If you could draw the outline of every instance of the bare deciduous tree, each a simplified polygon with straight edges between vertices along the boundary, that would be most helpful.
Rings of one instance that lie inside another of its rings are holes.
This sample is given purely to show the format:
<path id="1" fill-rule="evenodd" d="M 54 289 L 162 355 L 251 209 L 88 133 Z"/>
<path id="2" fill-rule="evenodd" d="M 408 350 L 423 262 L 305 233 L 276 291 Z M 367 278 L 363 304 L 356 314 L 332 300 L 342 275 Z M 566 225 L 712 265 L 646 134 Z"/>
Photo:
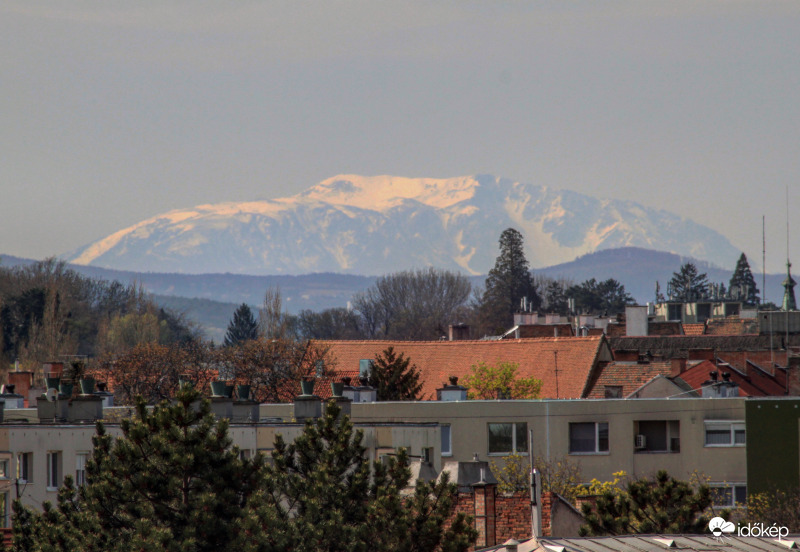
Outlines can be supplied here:
<path id="1" fill-rule="evenodd" d="M 247 384 L 251 386 L 251 397 L 258 402 L 289 402 L 297 396 L 300 388 L 300 381 L 305 377 L 313 377 L 333 374 L 334 362 L 328 350 L 310 341 L 298 341 L 290 339 L 260 339 L 246 342 L 237 347 L 230 347 L 218 349 L 215 356 L 215 363 L 224 379 L 233 380 L 238 384 Z"/>
<path id="2" fill-rule="evenodd" d="M 471 286 L 468 279 L 460 274 L 432 268 L 399 272 L 380 277 L 372 287 L 354 297 L 353 304 L 362 317 L 364 327 L 369 336 L 397 339 L 437 339 L 446 334 L 448 325 L 457 322 L 466 315 L 466 304 L 471 294 Z"/>

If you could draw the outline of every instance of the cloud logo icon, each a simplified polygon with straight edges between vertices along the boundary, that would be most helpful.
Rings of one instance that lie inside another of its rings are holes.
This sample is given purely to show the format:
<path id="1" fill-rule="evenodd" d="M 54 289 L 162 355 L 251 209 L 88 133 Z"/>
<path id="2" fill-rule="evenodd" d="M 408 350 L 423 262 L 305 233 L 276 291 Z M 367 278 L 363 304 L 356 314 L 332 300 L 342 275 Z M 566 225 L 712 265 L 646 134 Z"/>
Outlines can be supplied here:
<path id="1" fill-rule="evenodd" d="M 736 527 L 734 523 L 727 521 L 720 517 L 715 517 L 710 520 L 709 525 L 709 529 L 714 536 L 718 537 L 725 533 L 733 533 Z"/>

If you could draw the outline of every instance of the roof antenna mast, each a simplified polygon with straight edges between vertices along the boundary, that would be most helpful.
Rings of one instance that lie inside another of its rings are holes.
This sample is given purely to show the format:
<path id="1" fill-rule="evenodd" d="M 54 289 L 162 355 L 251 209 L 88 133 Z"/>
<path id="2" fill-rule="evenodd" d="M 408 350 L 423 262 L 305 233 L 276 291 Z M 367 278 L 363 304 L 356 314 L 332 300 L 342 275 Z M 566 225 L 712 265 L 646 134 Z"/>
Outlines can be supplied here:
<path id="1" fill-rule="evenodd" d="M 765 229 L 765 215 L 762 214 L 762 303 L 767 303 L 766 290 L 766 252 Z"/>

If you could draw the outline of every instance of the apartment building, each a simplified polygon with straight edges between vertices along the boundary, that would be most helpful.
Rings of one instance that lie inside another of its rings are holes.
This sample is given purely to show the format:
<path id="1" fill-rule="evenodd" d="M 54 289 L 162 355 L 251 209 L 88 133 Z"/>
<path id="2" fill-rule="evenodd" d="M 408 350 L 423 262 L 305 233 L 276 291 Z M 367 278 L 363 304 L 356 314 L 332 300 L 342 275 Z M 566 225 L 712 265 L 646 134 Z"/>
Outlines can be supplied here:
<path id="1" fill-rule="evenodd" d="M 746 420 L 744 398 L 643 399 L 631 400 L 537 400 L 378 402 L 352 403 L 352 419 L 359 424 L 372 422 L 395 423 L 438 423 L 441 441 L 440 448 L 444 460 L 466 462 L 476 457 L 501 463 L 511 453 L 548 459 L 566 458 L 579 465 L 584 479 L 612 480 L 614 473 L 622 470 L 632 477 L 651 476 L 663 468 L 676 478 L 689 479 L 695 474 L 708 478 L 711 485 L 720 488 L 720 502 L 726 495 L 731 505 L 744 500 L 747 482 Z M 291 418 L 292 405 L 261 405 L 261 416 Z"/>
<path id="2" fill-rule="evenodd" d="M 34 408 L 2 410 L 4 419 L 0 427 L 0 527 L 9 527 L 11 502 L 18 496 L 26 506 L 41 508 L 45 501 L 56 502 L 59 488 L 68 474 L 79 485 L 85 482 L 85 468 L 92 451 L 92 438 L 96 433 L 94 421 L 88 420 L 68 422 L 58 418 L 40 419 L 37 414 L 42 411 Z M 394 454 L 399 448 L 405 448 L 416 462 L 425 466 L 432 477 L 442 469 L 440 426 L 434 422 L 385 422 L 365 420 L 357 423 L 357 429 L 363 432 L 363 442 L 370 460 L 377 460 L 384 456 Z M 273 449 L 276 435 L 280 433 L 289 443 L 303 431 L 304 424 L 290 416 L 285 421 L 276 419 L 245 423 L 233 421 L 229 428 L 229 436 L 244 458 L 259 453 L 269 454 Z M 121 434 L 119 419 L 132 415 L 132 409 L 125 407 L 105 408 L 101 413 L 107 432 L 114 437 Z M 218 408 L 221 401 L 215 400 L 214 406 Z"/>

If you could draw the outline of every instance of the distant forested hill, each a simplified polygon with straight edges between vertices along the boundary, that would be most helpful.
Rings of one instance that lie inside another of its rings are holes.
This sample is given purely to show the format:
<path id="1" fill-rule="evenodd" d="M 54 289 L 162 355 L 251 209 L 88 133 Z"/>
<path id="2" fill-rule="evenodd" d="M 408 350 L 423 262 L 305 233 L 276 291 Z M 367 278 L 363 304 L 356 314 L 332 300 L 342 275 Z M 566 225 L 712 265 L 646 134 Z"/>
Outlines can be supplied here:
<path id="1" fill-rule="evenodd" d="M 118 280 L 123 283 L 138 282 L 148 291 L 154 294 L 159 304 L 186 313 L 187 317 L 205 327 L 208 337 L 220 341 L 235 308 L 243 302 L 257 308 L 261 305 L 265 291 L 270 287 L 280 287 L 286 311 L 295 314 L 304 309 L 318 311 L 328 308 L 346 306 L 356 292 L 366 290 L 377 277 L 330 273 L 308 274 L 304 275 L 252 276 L 228 274 L 173 274 L 118 271 L 78 265 L 69 266 L 81 274 L 107 280 Z M 684 262 L 693 261 L 702 272 L 707 272 L 710 281 L 728 283 L 732 271 L 715 267 L 703 261 L 694 260 L 669 253 L 631 247 L 605 250 L 582 256 L 570 262 L 543 268 L 535 268 L 533 273 L 556 278 L 564 277 L 578 283 L 591 278 L 602 280 L 614 277 L 642 304 L 654 300 L 655 282 L 659 281 L 665 294 L 668 281 Z M 767 275 L 767 300 L 779 303 L 783 292 L 781 284 L 785 274 Z M 0 266 L 28 265 L 36 261 L 3 255 L 0 259 Z M 471 276 L 470 281 L 475 285 L 482 286 L 485 276 Z M 762 274 L 754 273 L 758 287 L 762 287 Z"/>

